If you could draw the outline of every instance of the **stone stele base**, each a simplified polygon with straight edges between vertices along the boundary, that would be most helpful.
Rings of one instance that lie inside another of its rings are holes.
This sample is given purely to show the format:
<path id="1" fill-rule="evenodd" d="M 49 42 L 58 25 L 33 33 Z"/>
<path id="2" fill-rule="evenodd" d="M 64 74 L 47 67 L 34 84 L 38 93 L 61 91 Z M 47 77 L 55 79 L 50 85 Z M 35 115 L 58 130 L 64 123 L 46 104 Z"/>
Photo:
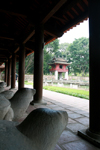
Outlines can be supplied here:
<path id="1" fill-rule="evenodd" d="M 89 129 L 85 130 L 78 131 L 78 135 L 88 141 L 92 144 L 98 147 L 99 149 L 100 147 L 100 140 L 95 138 L 95 136 L 93 139 L 94 134 L 92 137 L 87 134 L 86 132 L 90 132 L 87 130 Z"/>

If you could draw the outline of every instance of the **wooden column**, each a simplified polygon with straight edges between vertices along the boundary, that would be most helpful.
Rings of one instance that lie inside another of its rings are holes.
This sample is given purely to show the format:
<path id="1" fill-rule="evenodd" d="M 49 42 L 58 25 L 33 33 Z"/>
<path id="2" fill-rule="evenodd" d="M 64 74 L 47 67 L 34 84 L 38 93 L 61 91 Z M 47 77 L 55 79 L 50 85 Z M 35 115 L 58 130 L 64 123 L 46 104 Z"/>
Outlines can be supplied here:
<path id="1" fill-rule="evenodd" d="M 89 129 L 86 130 L 86 136 L 87 140 L 91 141 L 93 143 L 99 147 L 100 147 L 100 97 L 100 84 L 99 86 L 100 80 L 100 70 L 99 72 L 100 64 L 100 1 L 96 0 L 89 0 L 89 48 L 90 52 L 89 50 L 90 59 L 89 57 L 90 63 L 89 61 L 90 75 L 90 92 L 89 109 Z"/>
<path id="2" fill-rule="evenodd" d="M 90 1 L 90 10 L 89 8 L 90 15 L 89 22 L 90 42 L 89 40 L 90 48 L 89 46 L 90 50 L 90 125 L 89 129 L 90 131 L 100 135 L 100 98 L 99 100 L 100 92 L 100 85 L 99 87 L 100 79 L 100 70 L 99 72 L 100 64 L 100 1 L 96 0 L 95 1 L 91 0 Z"/>
<path id="3" fill-rule="evenodd" d="M 7 83 L 8 70 L 8 61 L 6 61 L 5 64 L 5 77 L 4 81 Z"/>
<path id="4" fill-rule="evenodd" d="M 37 103 L 42 101 L 42 97 L 43 81 L 43 55 L 44 39 L 44 29 L 42 24 L 37 24 L 35 28 L 35 45 L 34 60 L 34 89 L 36 89 L 36 94 L 34 95 L 34 99 L 33 103 Z"/>
<path id="5" fill-rule="evenodd" d="M 7 86 L 10 86 L 11 84 L 11 59 L 9 57 L 8 62 L 8 71 L 7 82 Z"/>
<path id="6" fill-rule="evenodd" d="M 11 82 L 11 88 L 15 88 L 15 79 L 16 67 L 16 54 L 14 52 L 12 55 L 12 66 L 11 77 L 12 75 Z"/>
<path id="7" fill-rule="evenodd" d="M 23 88 L 24 88 L 24 81 L 25 67 L 25 48 L 24 44 L 21 44 L 20 47 L 19 53 L 20 51 L 19 60 L 19 71 L 18 84 L 18 89 Z"/>

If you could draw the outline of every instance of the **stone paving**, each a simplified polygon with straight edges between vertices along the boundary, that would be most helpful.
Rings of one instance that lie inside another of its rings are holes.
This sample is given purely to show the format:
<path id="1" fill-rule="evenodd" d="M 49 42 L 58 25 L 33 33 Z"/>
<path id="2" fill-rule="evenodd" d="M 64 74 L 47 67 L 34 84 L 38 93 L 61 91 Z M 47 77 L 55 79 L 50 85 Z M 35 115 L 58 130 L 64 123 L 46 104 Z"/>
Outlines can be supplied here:
<path id="1" fill-rule="evenodd" d="M 55 148 L 55 150 L 100 150 L 100 148 L 98 148 L 91 144 L 85 140 L 84 140 L 79 136 L 77 135 L 77 131 L 80 130 L 87 129 L 89 125 L 89 102 L 88 100 L 75 97 L 62 94 L 50 91 L 44 90 L 43 91 L 43 103 L 42 105 L 38 104 L 33 105 L 35 106 L 30 105 L 27 111 L 28 114 L 33 110 L 37 108 L 48 108 L 56 110 L 63 110 L 67 111 L 69 117 L 68 124 L 66 127 L 66 128 L 61 135 Z M 31 86 L 25 86 L 31 88 L 33 87 Z M 43 104 L 47 103 L 46 104 L 46 105 Z"/>

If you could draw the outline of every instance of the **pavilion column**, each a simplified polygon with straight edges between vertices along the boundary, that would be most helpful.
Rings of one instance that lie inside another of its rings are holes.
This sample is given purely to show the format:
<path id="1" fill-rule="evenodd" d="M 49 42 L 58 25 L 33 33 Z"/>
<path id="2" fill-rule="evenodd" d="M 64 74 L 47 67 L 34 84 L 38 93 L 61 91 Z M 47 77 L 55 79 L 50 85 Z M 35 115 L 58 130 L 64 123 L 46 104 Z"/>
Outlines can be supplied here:
<path id="1" fill-rule="evenodd" d="M 14 52 L 12 55 L 12 68 L 11 77 L 12 75 L 11 82 L 11 88 L 15 88 L 15 79 L 16 67 L 16 54 Z"/>
<path id="2" fill-rule="evenodd" d="M 68 72 L 69 71 L 65 72 L 65 79 L 69 80 L 68 79 Z"/>
<path id="3" fill-rule="evenodd" d="M 7 86 L 10 86 L 11 84 L 11 58 L 9 58 L 8 61 L 8 71 L 7 82 Z"/>
<path id="4" fill-rule="evenodd" d="M 5 64 L 5 77 L 4 81 L 7 83 L 8 70 L 8 61 L 6 61 Z"/>
<path id="5" fill-rule="evenodd" d="M 18 82 L 18 89 L 23 88 L 24 88 L 24 82 L 25 68 L 25 46 L 26 45 L 22 44 L 20 46 L 19 54 L 20 52 L 19 57 L 19 69 Z"/>
<path id="6" fill-rule="evenodd" d="M 58 71 L 56 69 L 55 74 L 55 79 L 58 80 Z"/>
<path id="7" fill-rule="evenodd" d="M 37 103 L 42 101 L 42 97 L 43 83 L 43 55 L 44 39 L 44 28 L 42 24 L 37 24 L 35 27 L 35 45 L 34 60 L 34 89 L 36 89 L 36 94 L 34 95 L 34 99 L 33 104 L 34 102 Z"/>
<path id="8" fill-rule="evenodd" d="M 99 100 L 100 94 L 100 84 L 99 86 L 100 80 L 100 70 L 99 72 L 100 64 L 100 1 L 96 0 L 89 0 L 89 47 L 90 53 L 89 51 L 90 59 L 89 57 L 90 78 L 90 93 L 89 110 L 89 116 L 90 114 L 89 121 L 89 129 L 86 130 L 87 140 L 92 141 L 92 143 L 93 143 L 99 147 L 100 147 L 100 98 Z"/>

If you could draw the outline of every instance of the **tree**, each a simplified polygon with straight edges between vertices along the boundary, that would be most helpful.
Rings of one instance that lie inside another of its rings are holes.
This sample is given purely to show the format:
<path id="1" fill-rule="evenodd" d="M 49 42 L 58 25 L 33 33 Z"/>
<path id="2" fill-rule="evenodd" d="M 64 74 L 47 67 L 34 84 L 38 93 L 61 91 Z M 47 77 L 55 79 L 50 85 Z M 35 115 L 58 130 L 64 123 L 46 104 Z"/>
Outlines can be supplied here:
<path id="1" fill-rule="evenodd" d="M 25 73 L 27 74 L 28 73 L 33 74 L 34 66 L 34 53 L 33 53 L 29 55 L 25 58 Z"/>
<path id="2" fill-rule="evenodd" d="M 55 52 L 55 56 L 58 57 L 62 57 L 67 60 L 67 55 L 68 47 L 69 43 L 62 43 L 58 45 L 60 46 L 59 47 L 58 51 Z"/>
<path id="3" fill-rule="evenodd" d="M 48 64 L 50 60 L 54 57 L 56 52 L 58 51 L 59 47 L 59 41 L 57 38 L 56 40 L 52 42 L 47 45 L 45 45 L 44 50 L 44 57 L 43 68 L 43 72 L 44 74 L 48 74 L 49 72 L 50 66 Z"/>
<path id="4" fill-rule="evenodd" d="M 83 38 L 75 39 L 75 41 L 73 43 L 69 45 L 68 50 L 67 59 L 68 57 L 68 62 L 72 62 L 71 66 L 71 70 L 73 71 L 75 75 L 78 73 L 82 73 L 83 76 L 87 74 L 86 73 L 90 72 L 89 71 L 89 42 L 88 38 L 87 38 L 81 37 Z"/>

